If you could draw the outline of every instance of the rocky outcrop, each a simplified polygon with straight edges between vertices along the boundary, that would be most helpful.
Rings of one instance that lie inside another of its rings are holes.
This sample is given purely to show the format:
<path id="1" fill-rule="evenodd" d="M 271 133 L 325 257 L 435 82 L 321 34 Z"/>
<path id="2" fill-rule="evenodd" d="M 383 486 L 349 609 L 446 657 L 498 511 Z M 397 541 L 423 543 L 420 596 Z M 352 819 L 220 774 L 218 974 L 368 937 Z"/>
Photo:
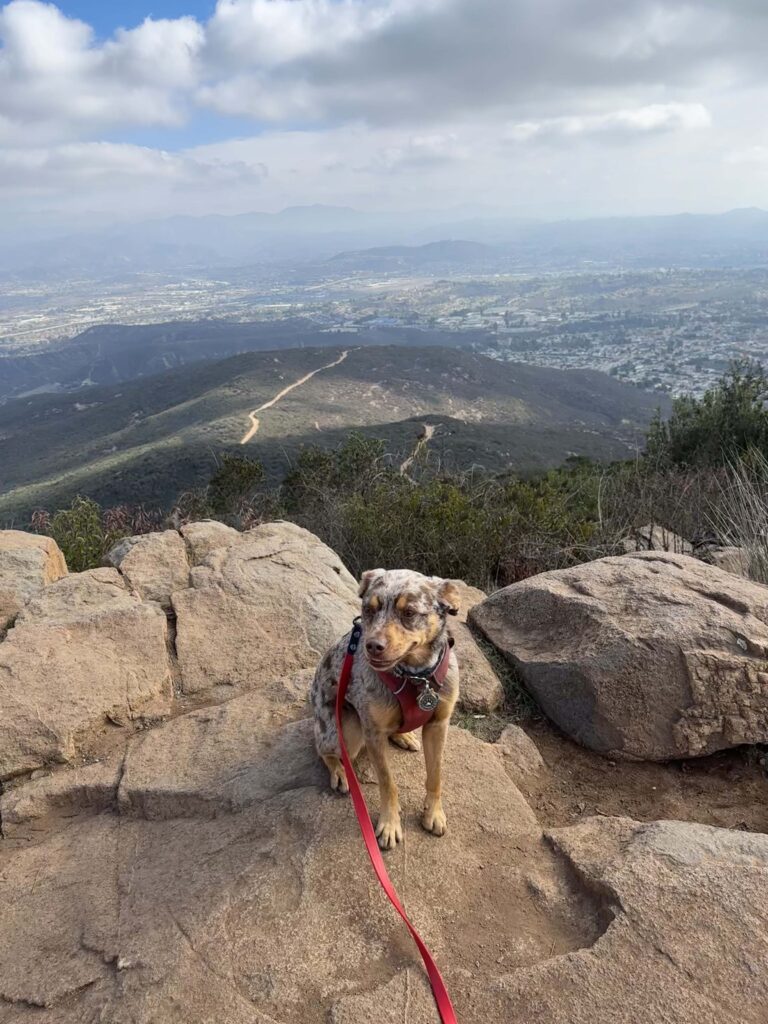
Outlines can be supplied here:
<path id="1" fill-rule="evenodd" d="M 605 754 L 652 760 L 690 757 L 741 744 L 768 742 L 768 589 L 683 555 L 650 552 L 600 560 L 570 569 L 543 574 L 497 592 L 471 611 L 470 619 L 515 666 L 547 715 L 573 739 Z"/>
<path id="2" fill-rule="evenodd" d="M 0 817 L 4 838 L 25 837 L 43 821 L 60 816 L 65 819 L 85 812 L 95 814 L 116 808 L 117 792 L 122 772 L 122 757 L 96 762 L 78 769 L 43 773 L 41 777 L 9 789 L 0 796 Z"/>
<path id="3" fill-rule="evenodd" d="M 132 590 L 145 600 L 158 602 L 165 608 L 171 607 L 171 596 L 174 592 L 188 587 L 190 570 L 185 542 L 174 529 L 130 538 L 121 541 L 108 553 L 107 562 L 118 569 Z"/>
<path id="4" fill-rule="evenodd" d="M 99 766 L 61 773 L 68 783 L 47 795 L 67 816 L 42 817 L 40 799 L 16 797 L 17 821 L 0 888 L 0 1018 L 6 1024 L 71 1024 L 98 1019 L 137 1024 L 161 1020 L 279 1021 L 288 1024 L 376 1020 L 436 1024 L 435 1008 L 408 935 L 373 883 L 349 801 L 331 795 L 311 750 L 311 723 L 264 720 L 250 693 L 203 717 L 196 711 L 182 734 L 177 719 L 131 741 L 119 777 Z M 625 819 L 599 818 L 543 836 L 529 807 L 508 777 L 498 745 L 485 745 L 461 730 L 451 730 L 446 761 L 449 833 L 437 841 L 417 825 L 424 780 L 420 756 L 393 750 L 407 830 L 405 847 L 387 861 L 390 873 L 417 925 L 437 956 L 463 1024 L 528 1024 L 534 1006 L 537 1020 L 546 1022 L 614 1020 L 635 1024 L 661 1018 L 676 1024 L 759 1024 L 768 996 L 768 838 L 676 822 L 641 824 Z M 375 807 L 375 788 L 362 770 L 368 800 Z M 202 761 L 196 764 L 195 741 L 202 741 Z M 31 814 L 24 834 L 24 806 Z"/>
<path id="5" fill-rule="evenodd" d="M 270 524 L 242 535 L 212 522 L 183 530 L 190 585 L 154 574 L 127 544 L 118 570 L 105 568 L 53 581 L 28 597 L 0 646 L 0 764 L 5 784 L 0 799 L 0 1024 L 151 1024 L 155 1022 L 226 1021 L 230 1024 L 355 1024 L 367 1020 L 436 1024 L 437 1014 L 413 943 L 374 883 L 349 800 L 333 795 L 314 752 L 306 699 L 315 660 L 357 611 L 356 585 L 334 554 L 309 534 L 287 524 Z M 393 748 L 406 840 L 388 859 L 388 870 L 409 912 L 440 963 L 462 1024 L 503 1024 L 667 1021 L 671 1024 L 759 1024 L 768 1000 L 768 838 L 676 822 L 641 823 L 606 816 L 545 834 L 516 785 L 545 771 L 538 749 L 521 729 L 510 725 L 495 744 L 483 743 L 462 729 L 450 729 L 444 770 L 448 833 L 438 840 L 419 827 L 425 780 L 422 755 Z M 590 580 L 525 581 L 540 636 L 548 629 L 563 651 L 574 627 L 595 659 L 606 657 L 593 622 L 612 594 L 607 648 L 629 632 L 630 618 L 649 669 L 666 669 L 673 662 L 648 657 L 651 641 L 666 652 L 671 632 L 706 651 L 741 619 L 735 647 L 750 666 L 758 661 L 760 588 L 681 556 L 644 556 L 598 562 Z M 473 610 L 491 631 L 511 606 L 515 628 L 525 612 L 501 592 Z M 358 771 L 373 812 L 378 801 L 373 772 L 363 756 Z M 166 592 L 178 616 L 178 662 L 162 605 Z M 562 606 L 571 618 L 546 617 Z M 53 768 L 23 775 L 44 762 Z"/>
<path id="6" fill-rule="evenodd" d="M 152 819 L 183 817 L 216 817 L 225 811 L 239 811 L 286 789 L 319 782 L 322 778 L 315 753 L 310 721 L 300 724 L 301 740 L 283 726 L 308 712 L 307 699 L 312 671 L 300 673 L 290 685 L 279 679 L 219 706 L 201 709 L 175 719 L 162 729 L 150 731 L 132 745 L 124 762 L 119 798 L 120 810 L 124 815 Z M 298 751 L 287 776 L 278 756 L 270 756 L 283 743 Z"/>
<path id="7" fill-rule="evenodd" d="M 12 530 L 0 531 L 0 636 L 10 626 L 25 603 L 45 586 L 67 575 L 67 566 L 62 552 L 51 538 Z"/>
<path id="8" fill-rule="evenodd" d="M 349 801 L 331 795 L 312 751 L 310 722 L 288 724 L 248 739 L 248 727 L 261 729 L 251 712 L 241 728 L 234 707 L 230 715 L 194 726 L 204 739 L 203 766 L 195 769 L 192 742 L 179 746 L 176 720 L 132 741 L 120 787 L 120 812 L 94 814 L 93 807 L 16 847 L 4 865 L 4 884 L 0 891 L 0 993 L 18 1022 L 35 1019 L 66 1024 L 99 1015 L 109 1021 L 222 1020 L 322 1024 L 347 995 L 375 990 L 393 979 L 418 986 L 421 971 L 406 932 L 374 886 Z M 498 975 L 592 943 L 600 932 L 594 901 L 581 893 L 544 843 L 533 814 L 506 775 L 494 748 L 454 729 L 448 743 L 446 774 L 450 781 L 450 832 L 438 842 L 417 823 L 423 795 L 423 765 L 418 755 L 392 751 L 407 826 L 406 847 L 389 865 L 394 880 L 452 982 L 460 1018 L 470 1024 L 484 1020 L 474 992 L 491 989 Z M 163 778 L 153 774 L 164 746 Z M 231 802 L 237 777 L 240 794 L 250 798 Z M 365 783 L 366 793 L 375 805 L 375 786 Z M 475 981 L 465 997 L 470 969 Z"/>
<path id="9" fill-rule="evenodd" d="M 270 523 L 230 538 L 231 543 L 212 548 L 190 572 L 190 588 L 173 594 L 173 606 L 177 616 L 177 649 L 184 693 L 193 694 L 214 690 L 241 691 L 306 668 L 314 668 L 331 643 L 350 628 L 354 616 L 359 614 L 358 585 L 336 554 L 308 532 L 290 523 Z"/>
<path id="10" fill-rule="evenodd" d="M 0 721 L 0 781 L 48 763 L 62 763 L 74 760 L 109 723 L 126 723 L 166 712 L 170 698 L 170 676 L 166 648 L 166 618 L 158 606 L 142 602 L 128 591 L 117 570 L 105 568 L 68 576 L 45 588 L 25 605 L 0 648 L 0 691 L 3 711 Z"/>

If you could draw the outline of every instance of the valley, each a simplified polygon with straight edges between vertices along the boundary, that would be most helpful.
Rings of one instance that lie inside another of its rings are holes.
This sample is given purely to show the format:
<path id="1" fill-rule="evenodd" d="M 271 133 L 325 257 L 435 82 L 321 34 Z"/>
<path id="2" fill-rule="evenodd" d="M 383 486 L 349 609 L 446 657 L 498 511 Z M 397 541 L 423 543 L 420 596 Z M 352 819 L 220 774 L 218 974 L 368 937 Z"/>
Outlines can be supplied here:
<path id="1" fill-rule="evenodd" d="M 578 455 L 608 460 L 629 457 L 636 451 L 644 430 L 659 403 L 659 397 L 622 384 L 605 375 L 586 371 L 568 372 L 492 360 L 469 352 L 437 346 L 422 348 L 389 345 L 354 348 L 310 348 L 247 353 L 221 360 L 200 362 L 114 386 L 95 386 L 70 394 L 28 396 L 0 405 L 0 522 L 21 522 L 35 507 L 60 507 L 78 493 L 87 493 L 106 506 L 136 501 L 167 509 L 182 491 L 206 482 L 221 451 L 241 451 L 247 437 L 248 453 L 263 462 L 269 481 L 281 480 L 299 451 L 310 443 L 335 448 L 354 430 L 383 439 L 393 463 L 399 466 L 411 455 L 425 424 L 438 427 L 426 451 L 435 464 L 461 469 L 481 467 L 493 472 L 538 470 Z M 253 410 L 269 407 L 269 415 L 260 418 L 258 433 L 242 436 Z"/>

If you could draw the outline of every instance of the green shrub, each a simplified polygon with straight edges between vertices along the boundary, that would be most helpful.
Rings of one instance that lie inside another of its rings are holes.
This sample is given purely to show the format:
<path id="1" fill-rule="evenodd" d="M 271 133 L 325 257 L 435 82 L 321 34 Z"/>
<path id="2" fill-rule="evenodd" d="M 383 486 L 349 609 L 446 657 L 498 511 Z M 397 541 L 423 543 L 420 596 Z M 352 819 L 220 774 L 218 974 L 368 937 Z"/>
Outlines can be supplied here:
<path id="1" fill-rule="evenodd" d="M 759 363 L 743 360 L 735 362 L 723 379 L 700 398 L 685 396 L 674 400 L 672 415 L 664 422 L 658 414 L 651 427 L 647 441 L 647 456 L 652 464 L 692 467 L 697 466 L 722 466 L 755 449 L 768 456 L 768 411 L 765 406 L 768 395 L 768 379 Z"/>
<path id="2" fill-rule="evenodd" d="M 78 496 L 73 499 L 69 508 L 59 510 L 49 518 L 38 517 L 37 524 L 39 532 L 44 532 L 54 539 L 64 554 L 70 572 L 80 572 L 100 566 L 107 551 L 124 533 L 105 530 L 100 506 L 89 498 Z"/>
<path id="3" fill-rule="evenodd" d="M 221 461 L 209 482 L 207 494 L 210 508 L 214 515 L 234 514 L 246 502 L 254 496 L 254 492 L 264 479 L 264 468 L 260 462 L 245 456 L 224 452 L 221 457 Z"/>

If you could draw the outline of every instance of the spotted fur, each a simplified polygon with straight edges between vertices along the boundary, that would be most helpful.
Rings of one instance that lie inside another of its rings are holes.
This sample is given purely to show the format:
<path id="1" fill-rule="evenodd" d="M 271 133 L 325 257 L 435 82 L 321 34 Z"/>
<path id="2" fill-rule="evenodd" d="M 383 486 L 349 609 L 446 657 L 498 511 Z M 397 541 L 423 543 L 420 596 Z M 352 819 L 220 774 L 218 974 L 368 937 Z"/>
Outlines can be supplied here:
<path id="1" fill-rule="evenodd" d="M 409 750 L 420 749 L 415 733 L 397 734 L 403 722 L 399 703 L 379 677 L 375 669 L 390 671 L 400 665 L 415 671 L 435 664 L 448 641 L 447 616 L 459 610 L 458 589 L 449 581 L 409 571 L 377 569 L 364 573 L 359 587 L 362 604 L 363 637 L 355 657 L 347 693 L 342 722 L 346 747 L 353 762 L 364 746 L 377 775 L 381 799 L 377 833 L 382 849 L 393 848 L 402 837 L 397 789 L 389 767 L 388 744 L 390 740 Z M 349 632 L 328 651 L 317 668 L 311 689 L 317 751 L 329 769 L 331 788 L 344 793 L 349 790 L 341 760 L 335 718 L 337 684 L 349 642 Z M 459 693 L 458 665 L 451 651 L 448 674 L 440 692 L 440 702 L 431 721 L 421 729 L 427 773 L 426 799 L 422 825 L 437 836 L 445 833 L 446 823 L 441 801 L 441 775 L 442 757 L 449 721 Z"/>

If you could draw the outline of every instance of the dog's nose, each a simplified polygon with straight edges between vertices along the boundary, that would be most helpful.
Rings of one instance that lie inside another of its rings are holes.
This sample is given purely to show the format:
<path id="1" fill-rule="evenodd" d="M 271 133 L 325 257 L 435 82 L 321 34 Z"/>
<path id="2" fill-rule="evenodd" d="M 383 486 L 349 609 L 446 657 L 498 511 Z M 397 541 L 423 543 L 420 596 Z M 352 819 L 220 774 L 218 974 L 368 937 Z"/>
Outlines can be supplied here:
<path id="1" fill-rule="evenodd" d="M 366 649 L 369 654 L 374 655 L 379 655 L 383 653 L 385 649 L 385 645 L 380 642 L 372 640 L 366 641 Z"/>

